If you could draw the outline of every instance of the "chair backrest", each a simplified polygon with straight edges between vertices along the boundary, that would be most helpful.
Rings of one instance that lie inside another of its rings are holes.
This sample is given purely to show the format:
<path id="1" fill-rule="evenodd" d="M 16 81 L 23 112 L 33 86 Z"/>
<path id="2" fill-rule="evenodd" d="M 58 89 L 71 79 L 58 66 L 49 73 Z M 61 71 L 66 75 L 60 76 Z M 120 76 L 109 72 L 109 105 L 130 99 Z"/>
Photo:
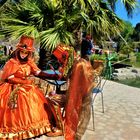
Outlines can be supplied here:
<path id="1" fill-rule="evenodd" d="M 96 82 L 98 82 L 99 78 L 100 75 L 101 77 L 104 67 L 104 62 L 100 60 L 94 60 L 92 66 L 94 70 L 95 83 Z"/>
<path id="2" fill-rule="evenodd" d="M 93 64 L 92 65 L 92 66 L 94 70 L 96 75 L 100 75 L 102 72 L 104 68 L 104 61 L 100 60 L 94 60 Z"/>
<path id="3" fill-rule="evenodd" d="M 105 69 L 104 65 L 104 61 L 100 60 L 94 60 L 94 62 L 92 66 L 94 70 L 94 78 L 95 76 L 94 81 L 96 84 L 97 85 L 93 88 L 92 92 L 94 93 L 98 93 L 101 92 L 105 84 L 106 80 L 104 78 L 104 69 Z"/>

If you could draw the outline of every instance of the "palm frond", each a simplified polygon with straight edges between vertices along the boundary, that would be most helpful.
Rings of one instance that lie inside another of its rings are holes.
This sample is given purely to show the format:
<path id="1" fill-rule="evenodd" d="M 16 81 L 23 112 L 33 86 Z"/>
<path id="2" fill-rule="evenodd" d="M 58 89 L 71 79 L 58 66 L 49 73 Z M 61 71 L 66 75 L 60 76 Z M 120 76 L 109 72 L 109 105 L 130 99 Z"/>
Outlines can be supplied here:
<path id="1" fill-rule="evenodd" d="M 23 26 L 19 25 L 21 26 L 10 26 L 3 28 L 5 29 L 0 29 L 0 33 L 4 33 L 4 34 L 8 35 L 11 40 L 15 40 L 21 36 L 23 34 L 29 35 L 35 38 L 38 38 L 39 37 L 39 33 L 38 32 L 34 26 Z"/>
<path id="2" fill-rule="evenodd" d="M 42 43 L 44 47 L 49 49 L 52 50 L 60 43 L 70 44 L 74 44 L 74 41 L 72 33 L 66 31 L 61 29 L 51 28 L 51 29 L 41 32 L 40 36 L 41 40 Z"/>
<path id="3" fill-rule="evenodd" d="M 128 16 L 132 17 L 133 11 L 137 4 L 137 1 L 135 0 L 122 0 L 123 3 L 126 9 Z"/>
<path id="4" fill-rule="evenodd" d="M 20 20 L 18 19 L 13 18 L 11 17 L 12 18 L 6 17 L 1 17 L 0 21 L 6 23 L 4 24 L 9 24 L 10 25 L 14 24 L 27 25 L 28 23 Z"/>

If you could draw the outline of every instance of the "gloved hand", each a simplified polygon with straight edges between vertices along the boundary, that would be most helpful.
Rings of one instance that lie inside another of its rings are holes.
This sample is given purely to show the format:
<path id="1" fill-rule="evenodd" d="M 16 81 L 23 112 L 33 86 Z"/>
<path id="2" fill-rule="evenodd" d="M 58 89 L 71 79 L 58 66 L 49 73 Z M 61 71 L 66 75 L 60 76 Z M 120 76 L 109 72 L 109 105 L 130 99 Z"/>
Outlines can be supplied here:
<path id="1" fill-rule="evenodd" d="M 49 74 L 42 71 L 36 76 L 43 79 L 57 80 L 59 79 L 59 75 L 57 74 Z"/>
<path id="2" fill-rule="evenodd" d="M 61 74 L 58 74 L 58 80 L 63 80 L 64 79 L 63 74 L 59 73 Z"/>
<path id="3" fill-rule="evenodd" d="M 9 78 L 8 81 L 9 83 L 14 84 L 32 84 L 33 82 L 33 80 L 25 80 L 27 79 L 24 80 L 20 78 L 12 77 L 14 78 Z"/>

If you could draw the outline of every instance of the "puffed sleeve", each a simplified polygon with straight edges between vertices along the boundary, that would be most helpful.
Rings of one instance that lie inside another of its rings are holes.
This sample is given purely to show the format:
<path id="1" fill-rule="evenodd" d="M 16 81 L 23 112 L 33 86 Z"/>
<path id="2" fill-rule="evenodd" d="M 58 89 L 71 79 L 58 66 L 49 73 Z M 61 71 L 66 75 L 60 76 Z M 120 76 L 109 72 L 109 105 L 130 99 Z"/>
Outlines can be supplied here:
<path id="1" fill-rule="evenodd" d="M 13 58 L 8 61 L 6 63 L 2 71 L 3 71 L 1 78 L 3 80 L 7 79 L 7 78 L 15 73 L 19 68 L 18 62 L 14 59 Z"/>

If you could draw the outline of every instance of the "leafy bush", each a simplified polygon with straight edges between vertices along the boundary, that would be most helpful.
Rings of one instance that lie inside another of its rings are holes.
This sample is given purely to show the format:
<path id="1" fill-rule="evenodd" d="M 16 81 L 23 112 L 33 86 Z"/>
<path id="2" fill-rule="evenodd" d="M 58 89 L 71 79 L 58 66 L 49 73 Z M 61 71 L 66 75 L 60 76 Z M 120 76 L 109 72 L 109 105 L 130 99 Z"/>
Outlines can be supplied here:
<path id="1" fill-rule="evenodd" d="M 137 53 L 136 56 L 136 61 L 139 62 L 140 62 L 140 53 Z"/>
<path id="2" fill-rule="evenodd" d="M 116 81 L 119 83 L 120 83 L 134 87 L 140 88 L 140 78 L 136 78 L 132 79 L 128 79 Z"/>
<path id="3" fill-rule="evenodd" d="M 104 54 L 102 55 L 96 54 L 92 54 L 90 57 L 90 59 L 91 61 L 96 60 L 105 60 L 106 58 Z"/>
<path id="4" fill-rule="evenodd" d="M 119 56 L 119 61 L 120 61 L 128 59 L 129 58 L 125 55 L 123 56 Z"/>
<path id="5" fill-rule="evenodd" d="M 128 57 L 128 54 L 121 54 L 120 53 L 118 57 L 120 62 L 118 63 L 121 63 L 131 65 L 134 67 L 136 67 L 140 68 L 140 53 L 133 54 L 132 52 L 133 55 L 130 55 L 130 53 Z"/>
<path id="6" fill-rule="evenodd" d="M 6 62 L 9 58 L 8 56 L 1 56 L 0 59 L 0 67 L 2 67 Z"/>

